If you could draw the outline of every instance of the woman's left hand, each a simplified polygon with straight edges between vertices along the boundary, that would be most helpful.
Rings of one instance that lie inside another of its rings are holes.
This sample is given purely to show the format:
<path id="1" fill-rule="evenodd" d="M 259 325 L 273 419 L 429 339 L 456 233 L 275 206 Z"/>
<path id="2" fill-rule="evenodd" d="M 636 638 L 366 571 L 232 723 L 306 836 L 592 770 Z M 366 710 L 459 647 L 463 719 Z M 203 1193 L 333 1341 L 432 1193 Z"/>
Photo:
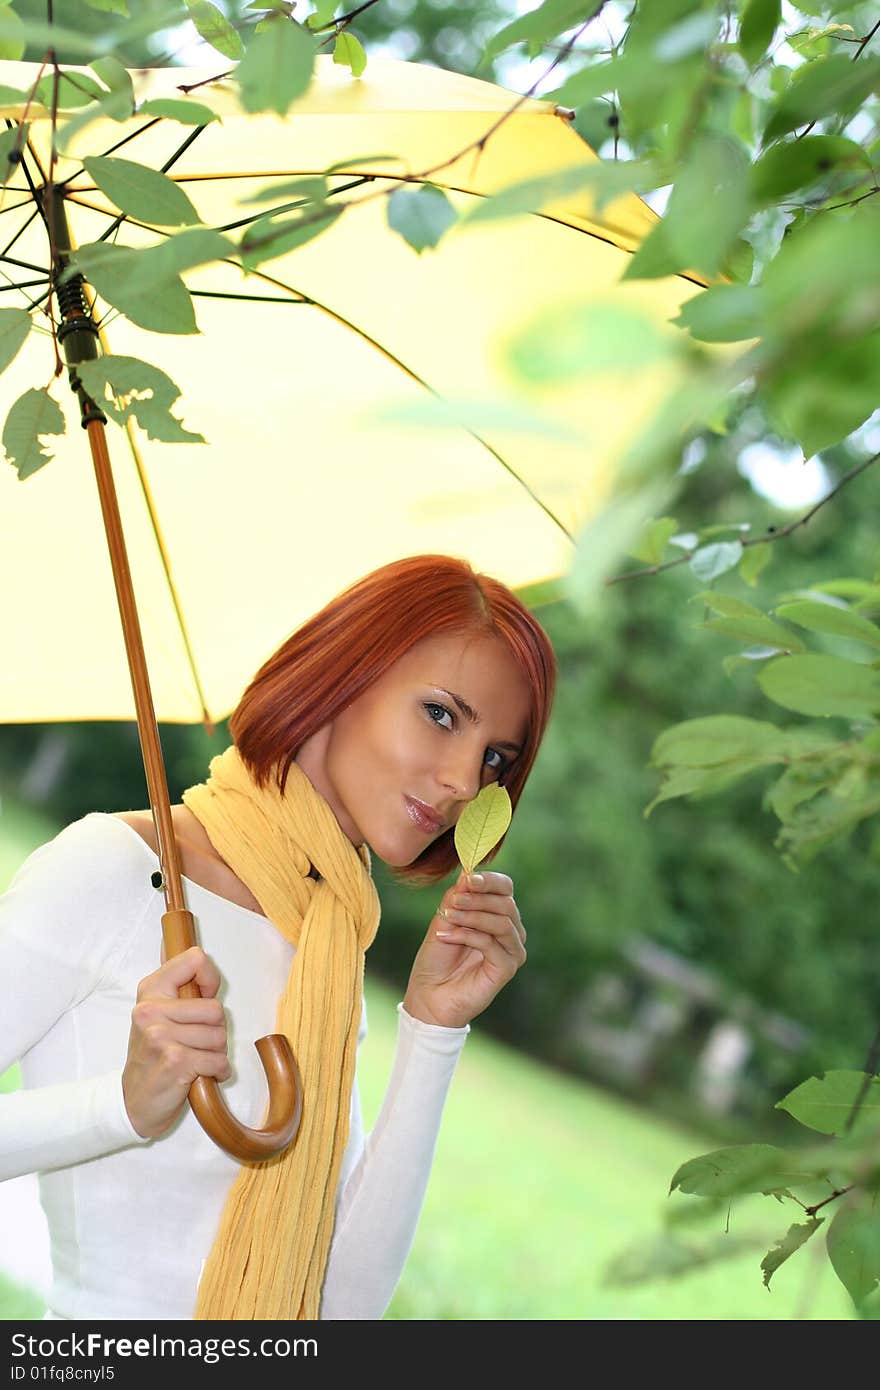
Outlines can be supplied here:
<path id="1" fill-rule="evenodd" d="M 505 874 L 483 870 L 468 877 L 464 871 L 444 895 L 414 962 L 403 1004 L 407 1013 L 425 1022 L 450 1027 L 463 1027 L 484 1010 L 526 960 L 526 932 L 513 896 L 513 881 Z"/>

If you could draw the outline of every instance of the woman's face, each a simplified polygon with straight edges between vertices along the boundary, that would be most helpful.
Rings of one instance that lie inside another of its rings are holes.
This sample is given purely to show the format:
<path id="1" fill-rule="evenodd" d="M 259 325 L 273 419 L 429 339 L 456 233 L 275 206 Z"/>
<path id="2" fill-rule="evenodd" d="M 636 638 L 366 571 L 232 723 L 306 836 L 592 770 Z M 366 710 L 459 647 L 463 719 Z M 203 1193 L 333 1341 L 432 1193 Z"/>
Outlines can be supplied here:
<path id="1" fill-rule="evenodd" d="M 501 777 L 523 744 L 531 702 L 528 681 L 502 641 L 493 635 L 436 635 L 420 641 L 367 690 L 303 745 L 295 760 L 332 807 L 345 834 L 357 845 L 365 841 L 378 857 L 394 868 L 408 865 L 457 820 L 463 808 L 485 785 Z"/>

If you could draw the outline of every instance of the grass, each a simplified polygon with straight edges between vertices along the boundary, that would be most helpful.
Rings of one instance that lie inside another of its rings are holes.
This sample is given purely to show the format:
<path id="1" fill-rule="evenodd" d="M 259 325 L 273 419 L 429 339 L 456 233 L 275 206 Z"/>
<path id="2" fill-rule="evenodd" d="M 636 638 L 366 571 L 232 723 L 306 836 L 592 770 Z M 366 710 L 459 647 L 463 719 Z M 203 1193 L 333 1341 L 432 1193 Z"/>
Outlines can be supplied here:
<path id="1" fill-rule="evenodd" d="M 839 1320 L 853 1317 L 850 1301 L 831 1270 L 820 1237 L 775 1273 L 770 1290 L 762 1286 L 761 1258 L 797 1216 L 768 1197 L 751 1199 L 733 1210 L 728 1237 L 723 1236 L 723 1218 L 681 1230 L 687 1242 L 736 1245 L 746 1235 L 754 1235 L 754 1248 L 679 1275 L 629 1287 L 611 1287 L 603 1278 L 606 1263 L 630 1246 L 655 1244 L 668 1210 L 698 1211 L 701 1199 L 666 1195 L 671 1175 L 682 1161 L 719 1145 L 704 1136 L 664 1122 L 600 1088 L 558 1073 L 482 1035 L 478 1019 L 467 1041 L 448 1099 L 423 1213 L 409 1260 L 386 1317 L 393 1320 Z M 370 1030 L 358 1067 L 366 1124 L 371 1125 L 380 1107 L 394 1052 L 397 996 L 368 974 L 367 1001 Z M 53 833 L 38 818 L 0 819 L 0 882 L 32 846 Z M 0 1318 L 38 1317 L 33 1293 L 7 1286 L 0 1282 Z"/>

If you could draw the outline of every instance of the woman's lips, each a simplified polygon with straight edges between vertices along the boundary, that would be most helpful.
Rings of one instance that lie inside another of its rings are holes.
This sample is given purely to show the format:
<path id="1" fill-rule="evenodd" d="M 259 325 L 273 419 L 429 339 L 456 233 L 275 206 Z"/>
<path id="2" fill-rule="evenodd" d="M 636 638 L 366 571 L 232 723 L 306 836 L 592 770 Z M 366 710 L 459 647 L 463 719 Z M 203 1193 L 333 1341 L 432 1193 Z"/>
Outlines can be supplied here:
<path id="1" fill-rule="evenodd" d="M 441 827 L 443 822 L 423 804 L 405 795 L 404 799 L 407 811 L 414 824 L 425 833 L 436 833 Z"/>

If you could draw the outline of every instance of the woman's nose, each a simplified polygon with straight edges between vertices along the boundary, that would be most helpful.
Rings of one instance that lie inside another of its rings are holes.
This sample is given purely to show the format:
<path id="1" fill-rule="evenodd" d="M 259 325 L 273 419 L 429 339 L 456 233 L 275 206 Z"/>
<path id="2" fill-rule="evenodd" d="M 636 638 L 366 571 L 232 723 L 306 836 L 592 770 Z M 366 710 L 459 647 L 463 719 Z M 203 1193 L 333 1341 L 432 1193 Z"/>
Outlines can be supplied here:
<path id="1" fill-rule="evenodd" d="M 440 781 L 452 791 L 457 800 L 470 801 L 477 795 L 481 788 L 481 779 L 482 765 L 477 766 L 475 758 L 471 757 L 467 759 L 462 759 L 453 764 L 448 764 L 441 774 Z"/>

